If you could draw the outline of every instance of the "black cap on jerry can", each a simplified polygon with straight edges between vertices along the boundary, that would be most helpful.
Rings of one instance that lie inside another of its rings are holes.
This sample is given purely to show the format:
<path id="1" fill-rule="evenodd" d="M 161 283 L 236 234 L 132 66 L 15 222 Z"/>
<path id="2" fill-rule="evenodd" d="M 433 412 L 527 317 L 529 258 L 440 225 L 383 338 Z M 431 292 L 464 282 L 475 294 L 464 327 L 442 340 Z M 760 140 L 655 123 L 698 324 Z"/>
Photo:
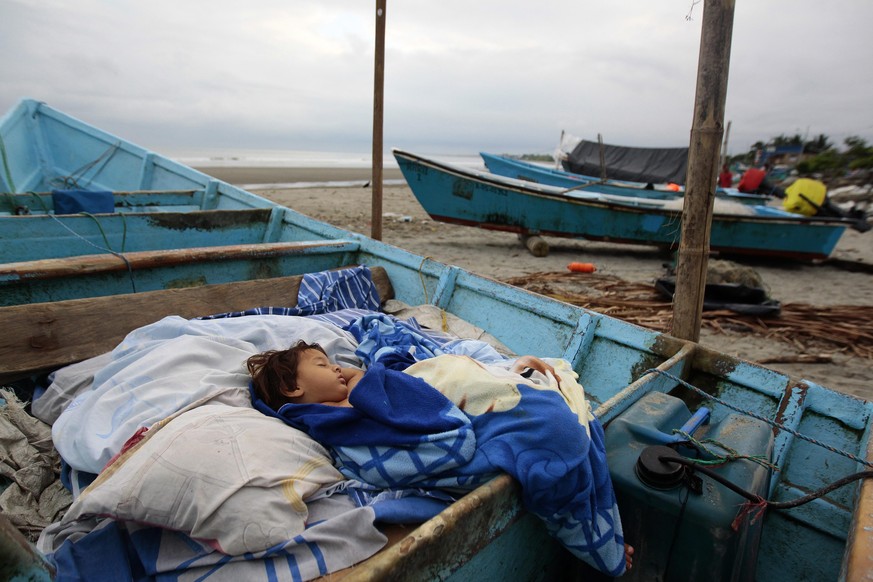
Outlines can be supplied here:
<path id="1" fill-rule="evenodd" d="M 644 448 L 635 465 L 635 473 L 642 483 L 652 488 L 664 490 L 676 487 L 682 483 L 686 473 L 685 468 L 682 464 L 661 459 L 664 457 L 670 457 L 681 458 L 681 455 L 671 448 L 663 445 L 655 445 Z"/>

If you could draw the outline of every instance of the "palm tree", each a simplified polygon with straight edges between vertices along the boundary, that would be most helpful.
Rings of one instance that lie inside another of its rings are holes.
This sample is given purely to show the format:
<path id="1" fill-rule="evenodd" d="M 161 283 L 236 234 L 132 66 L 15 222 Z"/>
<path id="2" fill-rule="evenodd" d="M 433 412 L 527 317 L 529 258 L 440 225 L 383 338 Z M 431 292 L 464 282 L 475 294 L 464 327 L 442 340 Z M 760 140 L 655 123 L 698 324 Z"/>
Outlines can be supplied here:
<path id="1" fill-rule="evenodd" d="M 832 148 L 833 145 L 825 134 L 820 134 L 804 144 L 804 152 L 810 154 L 819 154 Z"/>

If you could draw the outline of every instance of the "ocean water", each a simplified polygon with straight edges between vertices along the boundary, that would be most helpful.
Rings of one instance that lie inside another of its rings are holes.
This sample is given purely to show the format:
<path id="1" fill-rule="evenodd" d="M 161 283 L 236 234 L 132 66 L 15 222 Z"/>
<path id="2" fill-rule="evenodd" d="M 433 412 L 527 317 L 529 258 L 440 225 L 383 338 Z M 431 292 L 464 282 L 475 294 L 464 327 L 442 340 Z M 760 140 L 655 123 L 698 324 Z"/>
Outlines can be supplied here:
<path id="1" fill-rule="evenodd" d="M 211 168 L 354 168 L 370 168 L 372 159 L 371 152 L 337 152 L 290 150 L 248 149 L 179 149 L 159 152 L 163 155 L 191 167 L 207 170 Z M 257 190 L 277 188 L 306 188 L 326 186 L 339 187 L 360 187 L 366 181 L 331 181 L 327 182 L 307 182 L 240 184 L 244 189 Z M 478 154 L 438 154 L 420 153 L 426 156 L 442 162 L 458 165 L 473 169 L 484 170 L 485 166 Z M 383 169 L 398 169 L 398 164 L 389 151 L 383 158 Z M 406 184 L 404 179 L 385 179 L 384 185 L 397 185 Z"/>
<path id="2" fill-rule="evenodd" d="M 237 150 L 212 149 L 184 150 L 161 152 L 166 156 L 189 166 L 198 168 L 221 167 L 288 167 L 311 168 L 367 168 L 371 166 L 372 156 L 371 152 L 332 152 L 316 151 L 243 149 Z M 434 154 L 421 152 L 421 154 L 443 162 L 474 168 L 484 168 L 481 158 L 476 154 Z M 383 156 L 383 168 L 398 168 L 397 162 L 389 152 Z"/>

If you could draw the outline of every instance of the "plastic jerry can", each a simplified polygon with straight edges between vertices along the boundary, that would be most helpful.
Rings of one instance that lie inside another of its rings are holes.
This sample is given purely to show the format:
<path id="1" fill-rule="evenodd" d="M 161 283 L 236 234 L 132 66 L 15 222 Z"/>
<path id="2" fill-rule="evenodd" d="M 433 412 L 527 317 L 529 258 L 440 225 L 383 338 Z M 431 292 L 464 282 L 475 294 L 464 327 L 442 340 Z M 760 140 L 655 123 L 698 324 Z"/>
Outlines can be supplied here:
<path id="1" fill-rule="evenodd" d="M 634 566 L 622 579 L 652 581 L 753 580 L 763 515 L 749 509 L 745 498 L 708 476 L 687 469 L 677 463 L 663 463 L 664 453 L 706 459 L 712 457 L 680 442 L 687 439 L 673 433 L 674 429 L 681 429 L 698 441 L 710 439 L 741 454 L 771 457 L 773 446 L 773 430 L 762 421 L 741 414 L 728 414 L 715 423 L 709 423 L 708 410 L 704 408 L 692 415 L 682 400 L 662 393 L 649 393 L 612 421 L 604 431 L 607 456 L 623 527 L 625 541 L 635 547 Z M 706 466 L 741 488 L 767 498 L 771 469 L 747 459 Z M 710 450 L 725 455 L 725 450 L 714 444 L 706 444 Z"/>

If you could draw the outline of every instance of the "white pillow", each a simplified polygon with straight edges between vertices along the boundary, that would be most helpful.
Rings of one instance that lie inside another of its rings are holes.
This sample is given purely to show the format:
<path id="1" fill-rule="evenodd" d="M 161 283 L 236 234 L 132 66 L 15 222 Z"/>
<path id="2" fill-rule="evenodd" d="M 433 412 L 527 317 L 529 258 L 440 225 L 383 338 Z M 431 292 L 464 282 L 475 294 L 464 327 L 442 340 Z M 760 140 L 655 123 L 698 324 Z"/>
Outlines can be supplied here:
<path id="1" fill-rule="evenodd" d="M 63 519 L 62 524 L 95 515 L 153 525 L 179 531 L 214 546 L 219 551 L 233 555 L 264 550 L 302 533 L 309 517 L 305 501 L 320 490 L 344 480 L 333 465 L 328 451 L 304 433 L 253 409 L 218 405 L 204 405 L 182 413 L 169 422 L 149 429 L 141 443 L 119 457 L 75 501 Z"/>

